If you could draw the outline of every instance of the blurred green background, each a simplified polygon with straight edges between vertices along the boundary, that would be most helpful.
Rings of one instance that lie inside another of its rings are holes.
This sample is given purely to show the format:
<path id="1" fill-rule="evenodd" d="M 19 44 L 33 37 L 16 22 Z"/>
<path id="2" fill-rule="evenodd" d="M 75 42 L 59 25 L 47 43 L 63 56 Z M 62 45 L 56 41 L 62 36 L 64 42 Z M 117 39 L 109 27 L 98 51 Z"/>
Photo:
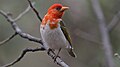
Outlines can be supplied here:
<path id="1" fill-rule="evenodd" d="M 30 0 L 36 2 L 35 6 L 36 8 L 39 12 L 41 17 L 42 17 L 46 14 L 48 7 L 55 3 L 60 3 L 66 6 L 69 6 L 70 8 L 65 14 L 63 17 L 63 19 L 65 22 L 70 32 L 71 38 L 72 36 L 73 46 L 75 51 L 77 55 L 77 58 L 72 58 L 71 55 L 70 57 L 66 51 L 62 51 L 60 55 L 62 58 L 62 60 L 66 62 L 71 67 L 105 67 L 104 53 L 103 48 L 101 44 L 101 39 L 98 24 L 95 14 L 93 11 L 92 6 L 90 0 Z M 17 36 L 5 44 L 1 46 L 0 47 L 0 66 L 11 62 L 15 60 L 21 53 L 23 49 L 28 48 L 33 48 L 40 47 L 40 44 L 29 41 L 20 37 L 21 36 Z M 27 53 L 23 59 L 19 62 L 12 67 L 59 67 L 53 61 L 47 54 L 46 52 L 37 52 L 33 53 Z M 23 16 L 20 20 L 16 22 L 22 30 L 22 31 L 30 34 L 36 37 L 39 37 L 40 39 L 39 27 L 40 23 L 35 14 L 31 9 L 28 13 Z M 11 17 L 15 18 L 16 17 L 28 7 L 28 3 L 27 0 L 0 0 L 0 10 L 4 10 L 3 11 L 12 13 L 14 15 Z M 108 25 L 114 16 L 115 15 L 116 15 L 119 10 L 120 12 L 120 0 L 100 0 L 100 3 L 107 22 L 106 24 Z M 120 53 L 120 29 L 120 20 L 113 30 L 108 34 L 110 34 L 110 38 L 112 45 L 114 54 L 116 52 Z M 0 17 L 0 41 L 2 41 L 14 33 L 14 31 L 11 26 L 1 14 Z M 114 57 L 115 67 L 120 67 L 120 61 L 119 59 Z"/>

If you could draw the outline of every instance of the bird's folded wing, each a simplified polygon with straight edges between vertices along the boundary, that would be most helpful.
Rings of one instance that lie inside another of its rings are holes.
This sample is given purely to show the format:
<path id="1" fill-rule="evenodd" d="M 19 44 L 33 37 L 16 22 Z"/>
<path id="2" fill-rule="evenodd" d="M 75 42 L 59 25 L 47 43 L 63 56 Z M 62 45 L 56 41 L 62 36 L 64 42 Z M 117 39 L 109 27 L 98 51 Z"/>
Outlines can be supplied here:
<path id="1" fill-rule="evenodd" d="M 72 48 L 72 42 L 69 34 L 66 27 L 64 22 L 62 21 L 60 21 L 60 26 L 63 33 L 66 39 L 69 43 L 71 46 Z"/>

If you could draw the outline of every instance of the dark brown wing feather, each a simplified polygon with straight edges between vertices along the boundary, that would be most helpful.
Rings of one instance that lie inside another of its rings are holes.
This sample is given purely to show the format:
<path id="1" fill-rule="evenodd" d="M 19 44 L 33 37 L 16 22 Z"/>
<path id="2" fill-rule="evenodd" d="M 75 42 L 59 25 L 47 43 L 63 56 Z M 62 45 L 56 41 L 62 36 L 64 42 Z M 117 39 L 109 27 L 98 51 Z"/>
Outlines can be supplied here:
<path id="1" fill-rule="evenodd" d="M 61 29 L 63 33 L 65 36 L 65 37 L 68 41 L 72 48 L 72 42 L 69 34 L 65 25 L 63 21 L 60 21 L 60 23 Z"/>
<path id="2" fill-rule="evenodd" d="M 61 29 L 63 33 L 65 36 L 65 37 L 69 43 L 71 47 L 72 47 L 72 42 L 69 34 L 67 30 L 63 21 L 60 21 Z M 68 52 L 72 57 L 76 57 L 76 55 L 73 50 L 73 48 L 71 48 L 69 49 L 68 47 Z"/>

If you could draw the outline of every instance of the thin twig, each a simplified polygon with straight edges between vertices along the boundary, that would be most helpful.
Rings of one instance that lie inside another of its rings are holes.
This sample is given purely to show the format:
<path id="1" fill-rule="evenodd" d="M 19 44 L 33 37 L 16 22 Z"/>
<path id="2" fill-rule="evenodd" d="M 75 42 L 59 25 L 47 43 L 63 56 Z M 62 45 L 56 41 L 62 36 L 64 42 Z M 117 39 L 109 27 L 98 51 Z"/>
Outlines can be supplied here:
<path id="1" fill-rule="evenodd" d="M 32 5 L 30 0 L 28 0 L 30 6 L 37 16 L 40 22 L 42 21 L 41 16 L 40 18 L 39 12 L 36 11 L 38 10 L 34 9 L 36 8 L 32 6 L 34 5 Z"/>
<path id="2" fill-rule="evenodd" d="M 97 44 L 101 44 L 101 42 L 95 38 L 94 39 L 94 35 L 90 35 L 90 34 L 85 32 L 78 29 L 75 30 L 76 31 L 77 30 L 78 33 L 76 33 L 76 37 L 77 36 L 86 40 L 90 42 L 96 43 Z M 120 10 L 113 18 L 111 21 L 107 26 L 108 32 L 110 33 L 115 27 L 119 22 L 120 18 Z M 80 35 L 81 35 L 81 36 L 80 37 Z"/>
<path id="3" fill-rule="evenodd" d="M 90 35 L 90 34 L 85 32 L 78 29 L 74 30 L 78 32 L 76 35 L 77 35 L 77 36 L 86 40 L 90 42 L 96 43 L 97 44 L 101 44 L 101 42 L 95 38 L 94 39 L 94 35 Z M 120 18 L 120 10 L 113 18 L 109 24 L 108 23 L 107 27 L 109 34 L 115 27 L 119 22 Z M 80 35 L 81 35 L 81 36 L 80 37 Z"/>
<path id="4" fill-rule="evenodd" d="M 10 21 L 10 23 L 17 34 L 21 36 L 21 37 L 29 40 L 32 41 L 39 43 L 41 43 L 43 45 L 42 41 L 41 40 L 41 39 L 34 37 L 26 33 L 23 33 L 19 27 L 11 17 L 6 14 L 8 13 L 3 12 L 5 11 L 0 10 L 0 14 L 4 16 L 6 18 L 9 23 Z"/>
<path id="5" fill-rule="evenodd" d="M 26 53 L 30 52 L 43 51 L 46 49 L 42 48 L 38 48 L 32 49 L 28 48 L 24 50 L 23 51 L 21 55 L 20 53 L 20 56 L 16 59 L 14 59 L 16 60 L 12 62 L 8 64 L 7 64 L 4 66 L 1 67 L 9 67 L 15 64 L 21 60 L 25 55 Z"/>
<path id="6" fill-rule="evenodd" d="M 28 6 L 25 11 L 24 11 L 17 16 L 14 20 L 15 22 L 19 20 L 22 16 L 29 12 L 31 8 L 29 4 Z M 35 4 L 35 2 L 32 2 L 33 7 Z"/>
<path id="7" fill-rule="evenodd" d="M 9 41 L 17 35 L 16 31 L 15 33 L 6 39 L 1 42 L 0 41 L 0 46 L 1 46 Z"/>
<path id="8" fill-rule="evenodd" d="M 28 8 L 24 11 L 18 15 L 18 17 L 14 19 L 14 22 L 18 21 L 21 17 L 29 11 L 31 7 L 29 5 Z M 4 41 L 0 42 L 0 46 L 5 43 L 12 39 L 13 37 L 17 35 L 16 31 L 15 33 L 6 39 Z M 36 3 L 34 2 L 31 4 L 34 5 Z M 5 14 L 8 15 L 8 13 Z M 3 12 L 2 10 L 1 12 Z"/>
<path id="9" fill-rule="evenodd" d="M 106 24 L 105 18 L 103 14 L 102 10 L 99 3 L 99 0 L 91 0 L 92 6 L 95 13 L 97 17 L 100 31 L 102 40 L 102 44 L 104 49 L 105 57 L 107 64 L 106 63 L 107 67 L 114 67 L 113 56 L 112 49 L 110 41 L 109 34 Z"/>
<path id="10" fill-rule="evenodd" d="M 118 23 L 118 22 L 120 19 L 120 10 L 113 18 L 110 23 L 107 27 L 109 32 L 111 32 L 115 27 Z"/>
<path id="11" fill-rule="evenodd" d="M 76 32 L 77 32 L 76 35 L 77 36 L 86 40 L 93 43 L 100 44 L 102 43 L 96 38 L 95 39 L 93 35 L 92 37 L 89 33 L 87 33 L 78 29 L 73 30 Z"/>

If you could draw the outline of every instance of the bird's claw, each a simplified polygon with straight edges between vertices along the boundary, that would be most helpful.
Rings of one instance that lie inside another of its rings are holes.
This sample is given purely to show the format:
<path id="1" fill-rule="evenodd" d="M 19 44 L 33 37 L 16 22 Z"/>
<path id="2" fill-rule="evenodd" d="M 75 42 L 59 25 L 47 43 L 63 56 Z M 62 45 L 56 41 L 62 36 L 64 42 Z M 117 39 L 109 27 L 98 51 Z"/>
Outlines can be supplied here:
<path id="1" fill-rule="evenodd" d="M 50 51 L 52 51 L 52 49 L 48 49 L 47 54 L 50 55 Z"/>

